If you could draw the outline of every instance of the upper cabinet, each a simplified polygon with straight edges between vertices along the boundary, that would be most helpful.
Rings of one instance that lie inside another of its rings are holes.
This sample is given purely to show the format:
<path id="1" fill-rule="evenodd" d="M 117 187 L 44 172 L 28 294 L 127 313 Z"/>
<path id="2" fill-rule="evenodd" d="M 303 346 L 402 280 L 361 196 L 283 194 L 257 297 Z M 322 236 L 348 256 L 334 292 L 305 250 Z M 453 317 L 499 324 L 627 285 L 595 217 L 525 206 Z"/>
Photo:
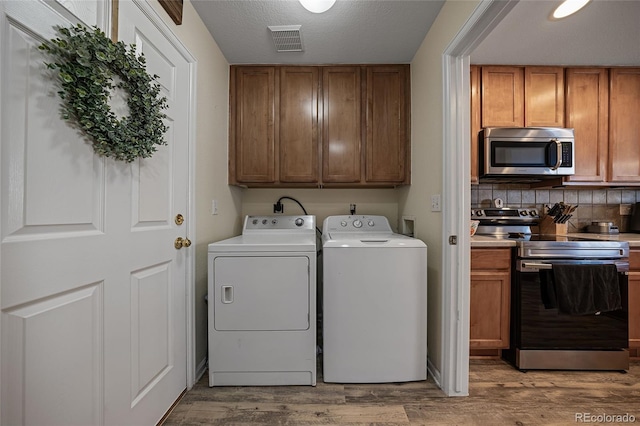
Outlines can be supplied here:
<path id="1" fill-rule="evenodd" d="M 409 162 L 408 156 L 409 148 L 408 140 L 409 118 L 408 113 L 410 100 L 408 88 L 408 68 L 404 66 L 372 66 L 366 68 L 367 76 L 366 92 L 367 96 L 366 121 L 366 183 L 381 183 L 390 182 L 400 184 L 405 183 L 408 179 L 407 169 Z"/>
<path id="2" fill-rule="evenodd" d="M 608 146 L 608 102 L 609 98 L 608 81 L 608 70 L 603 68 L 568 68 L 566 72 L 566 127 L 574 129 L 575 141 L 575 175 L 566 178 L 567 182 L 605 182 L 607 178 Z"/>
<path id="3" fill-rule="evenodd" d="M 564 73 L 562 67 L 518 67 L 496 66 L 483 66 L 481 81 L 481 117 L 482 127 L 537 127 L 541 126 L 562 127 L 564 122 Z"/>
<path id="4" fill-rule="evenodd" d="M 524 126 L 524 70 L 520 67 L 484 66 L 481 69 L 481 119 L 482 127 L 520 127 Z"/>
<path id="5" fill-rule="evenodd" d="M 409 138 L 409 65 L 371 66 L 231 66 L 229 176 L 229 184 L 258 187 L 297 187 L 330 186 L 340 187 L 393 186 L 410 183 L 409 162 L 410 143 Z"/>
<path id="6" fill-rule="evenodd" d="M 547 67 L 471 66 L 471 160 L 471 183 L 478 183 L 478 144 L 477 135 L 482 127 L 566 127 L 574 129 L 576 154 L 575 175 L 562 178 L 562 185 L 640 186 L 640 120 L 638 114 L 640 110 L 640 68 L 625 68 L 579 67 L 575 68 Z M 477 126 L 479 112 L 481 126 Z"/>
<path id="7" fill-rule="evenodd" d="M 610 70 L 609 150 L 609 181 L 614 183 L 625 182 L 640 182 L 640 68 L 615 68 Z"/>

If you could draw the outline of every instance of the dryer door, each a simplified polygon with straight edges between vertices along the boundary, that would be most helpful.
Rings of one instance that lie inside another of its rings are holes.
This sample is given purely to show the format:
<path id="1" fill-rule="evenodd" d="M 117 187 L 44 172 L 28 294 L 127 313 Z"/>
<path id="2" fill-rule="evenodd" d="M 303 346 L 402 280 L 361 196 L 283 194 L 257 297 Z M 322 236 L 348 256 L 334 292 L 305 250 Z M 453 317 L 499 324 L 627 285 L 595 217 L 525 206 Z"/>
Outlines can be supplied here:
<path id="1" fill-rule="evenodd" d="M 268 330 L 309 330 L 310 285 L 309 266 L 310 262 L 308 256 L 233 256 L 233 257 L 215 257 L 213 268 L 214 280 L 214 326 L 217 331 Z"/>

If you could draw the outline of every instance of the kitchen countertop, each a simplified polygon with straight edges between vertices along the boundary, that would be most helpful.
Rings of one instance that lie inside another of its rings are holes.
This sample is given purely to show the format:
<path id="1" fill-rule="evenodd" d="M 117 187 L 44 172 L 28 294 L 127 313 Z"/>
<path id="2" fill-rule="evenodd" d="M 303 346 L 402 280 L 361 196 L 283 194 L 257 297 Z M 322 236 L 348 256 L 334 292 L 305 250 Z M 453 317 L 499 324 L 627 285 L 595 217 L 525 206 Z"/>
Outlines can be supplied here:
<path id="1" fill-rule="evenodd" d="M 628 241 L 631 248 L 640 248 L 640 233 L 601 234 L 587 233 L 569 233 L 568 236 L 582 238 L 596 239 L 606 241 Z M 472 248 L 489 248 L 493 247 L 497 248 L 506 247 L 514 247 L 517 243 L 513 240 L 487 235 L 476 235 L 471 237 L 471 241 L 470 244 Z"/>

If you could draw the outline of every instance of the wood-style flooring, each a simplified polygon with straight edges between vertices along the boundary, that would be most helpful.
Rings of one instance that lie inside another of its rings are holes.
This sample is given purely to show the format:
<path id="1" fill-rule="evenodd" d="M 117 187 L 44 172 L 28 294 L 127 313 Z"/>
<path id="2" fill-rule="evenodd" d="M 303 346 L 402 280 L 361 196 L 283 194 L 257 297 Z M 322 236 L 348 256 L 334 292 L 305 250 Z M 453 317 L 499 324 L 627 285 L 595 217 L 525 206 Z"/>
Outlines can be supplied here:
<path id="1" fill-rule="evenodd" d="M 319 373 L 317 386 L 249 387 L 209 387 L 207 374 L 184 397 L 165 420 L 164 426 L 185 425 L 440 425 L 574 425 L 590 420 L 591 424 L 624 424 L 613 417 L 595 417 L 626 415 L 635 417 L 635 422 L 640 423 L 640 360 L 633 359 L 629 372 L 546 371 L 519 372 L 501 359 L 472 359 L 470 363 L 469 397 L 446 397 L 433 381 L 392 384 L 324 384 Z"/>

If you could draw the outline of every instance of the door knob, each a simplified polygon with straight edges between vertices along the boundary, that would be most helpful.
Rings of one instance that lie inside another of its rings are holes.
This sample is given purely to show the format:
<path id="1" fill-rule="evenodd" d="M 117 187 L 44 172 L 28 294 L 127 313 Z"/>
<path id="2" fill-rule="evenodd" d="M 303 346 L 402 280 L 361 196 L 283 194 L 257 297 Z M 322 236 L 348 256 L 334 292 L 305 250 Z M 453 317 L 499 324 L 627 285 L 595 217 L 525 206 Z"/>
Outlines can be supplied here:
<path id="1" fill-rule="evenodd" d="M 175 241 L 174 243 L 174 247 L 179 250 L 180 249 L 184 247 L 188 247 L 191 245 L 191 241 L 187 238 L 178 237 Z"/>

